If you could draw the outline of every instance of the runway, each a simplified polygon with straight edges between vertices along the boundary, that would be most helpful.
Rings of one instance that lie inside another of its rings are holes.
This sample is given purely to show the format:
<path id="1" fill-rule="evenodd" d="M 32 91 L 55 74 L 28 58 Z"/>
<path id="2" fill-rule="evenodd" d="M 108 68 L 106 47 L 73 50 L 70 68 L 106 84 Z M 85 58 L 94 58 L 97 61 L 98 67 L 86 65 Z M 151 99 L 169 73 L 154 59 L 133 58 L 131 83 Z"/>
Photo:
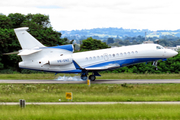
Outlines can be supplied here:
<path id="1" fill-rule="evenodd" d="M 95 105 L 112 104 L 180 104 L 180 101 L 170 101 L 168 102 L 26 102 L 26 105 Z M 125 83 L 130 84 L 156 84 L 173 83 L 180 83 L 180 79 L 122 79 L 124 80 L 120 79 L 122 80 L 101 80 L 91 81 L 92 84 L 121 84 Z M 19 84 L 86 84 L 86 81 L 67 81 L 49 80 L 0 80 L 0 83 L 4 83 Z M 0 105 L 19 105 L 19 102 L 0 102 Z"/>
<path id="2" fill-rule="evenodd" d="M 175 102 L 175 101 L 173 102 L 27 102 L 24 104 L 29 105 L 100 105 L 115 104 L 180 104 L 180 102 Z M 19 105 L 19 102 L 0 102 L 0 105 Z"/>
<path id="3" fill-rule="evenodd" d="M 180 79 L 124 79 L 116 80 L 112 80 L 108 79 L 110 80 L 101 80 L 91 81 L 92 84 L 121 84 L 125 83 L 130 84 L 155 84 L 170 83 L 180 83 Z M 13 84 L 17 83 L 24 84 L 86 84 L 86 81 L 69 81 L 53 80 L 0 80 L 0 83 L 9 83 Z"/>

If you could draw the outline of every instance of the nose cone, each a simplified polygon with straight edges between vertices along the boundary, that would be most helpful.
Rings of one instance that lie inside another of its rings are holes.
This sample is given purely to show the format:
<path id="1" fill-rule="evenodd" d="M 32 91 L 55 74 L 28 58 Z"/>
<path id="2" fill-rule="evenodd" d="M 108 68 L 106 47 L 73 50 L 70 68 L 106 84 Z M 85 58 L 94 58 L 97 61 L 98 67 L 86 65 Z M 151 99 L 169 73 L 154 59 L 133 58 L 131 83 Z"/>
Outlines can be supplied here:
<path id="1" fill-rule="evenodd" d="M 175 56 L 179 53 L 177 51 L 173 51 L 172 55 L 173 53 L 173 56 Z"/>
<path id="2" fill-rule="evenodd" d="M 173 50 L 170 50 L 170 49 L 166 51 L 167 55 L 166 53 L 167 57 L 172 57 L 178 54 L 179 53 Z"/>

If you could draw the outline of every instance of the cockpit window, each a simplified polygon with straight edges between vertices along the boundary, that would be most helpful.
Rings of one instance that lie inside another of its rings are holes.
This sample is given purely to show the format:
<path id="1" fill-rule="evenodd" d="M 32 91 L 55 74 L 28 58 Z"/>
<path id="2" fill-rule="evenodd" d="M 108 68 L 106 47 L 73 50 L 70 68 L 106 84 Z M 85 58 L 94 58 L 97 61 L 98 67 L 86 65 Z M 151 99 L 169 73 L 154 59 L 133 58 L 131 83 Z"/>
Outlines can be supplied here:
<path id="1" fill-rule="evenodd" d="M 156 49 L 161 49 L 161 47 L 160 46 L 156 46 Z"/>
<path id="2" fill-rule="evenodd" d="M 156 49 L 164 49 L 164 47 L 160 46 L 156 46 Z"/>

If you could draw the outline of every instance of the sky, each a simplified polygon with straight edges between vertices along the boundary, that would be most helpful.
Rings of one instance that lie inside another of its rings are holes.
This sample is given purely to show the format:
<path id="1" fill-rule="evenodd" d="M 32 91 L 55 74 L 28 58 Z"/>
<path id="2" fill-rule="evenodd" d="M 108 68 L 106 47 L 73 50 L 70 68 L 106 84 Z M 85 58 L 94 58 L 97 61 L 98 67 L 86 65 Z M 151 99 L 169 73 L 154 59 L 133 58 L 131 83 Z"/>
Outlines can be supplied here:
<path id="1" fill-rule="evenodd" d="M 63 30 L 76 30 L 98 28 L 104 28 L 113 27 L 129 29 L 147 29 L 155 31 L 158 30 L 173 30 L 180 29 L 180 9 L 179 0 L 0 0 L 0 13 L 7 15 L 11 13 L 20 13 L 25 15 L 29 13 L 34 14 L 39 13 L 49 15 L 50 21 L 53 28 L 58 31 Z"/>

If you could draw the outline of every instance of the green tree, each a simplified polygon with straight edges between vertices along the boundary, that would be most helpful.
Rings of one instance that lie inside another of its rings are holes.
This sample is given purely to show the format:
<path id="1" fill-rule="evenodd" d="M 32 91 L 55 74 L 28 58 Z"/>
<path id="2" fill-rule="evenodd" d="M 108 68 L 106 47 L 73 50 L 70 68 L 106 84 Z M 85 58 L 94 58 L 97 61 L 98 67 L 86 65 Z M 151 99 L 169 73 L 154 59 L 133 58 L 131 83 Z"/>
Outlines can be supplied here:
<path id="1" fill-rule="evenodd" d="M 108 45 L 100 40 L 92 39 L 94 38 L 91 37 L 87 38 L 88 39 L 82 41 L 82 45 L 80 47 L 81 51 L 95 50 L 100 49 L 108 48 Z"/>
<path id="2" fill-rule="evenodd" d="M 38 26 L 43 27 L 41 28 L 51 27 L 50 20 L 48 15 L 36 14 L 29 14 L 26 16 L 26 20 L 23 22 L 29 22 L 34 23 Z"/>
<path id="3" fill-rule="evenodd" d="M 7 16 L 10 18 L 10 19 L 12 23 L 12 28 L 17 28 L 22 26 L 22 21 L 23 23 L 26 17 L 25 16 L 25 15 L 19 13 L 15 13 L 15 14 L 12 13 Z"/>
<path id="4" fill-rule="evenodd" d="M 0 28 L 0 56 L 1 68 L 9 68 L 11 65 L 12 69 L 14 67 L 16 69 L 18 69 L 17 66 L 18 61 L 19 63 L 20 57 L 15 55 L 14 57 L 13 55 L 7 56 L 3 56 L 2 53 L 6 53 L 16 51 L 20 49 L 20 47 L 16 37 L 14 33 L 14 30 L 12 29 L 4 29 Z"/>
<path id="5" fill-rule="evenodd" d="M 12 28 L 12 22 L 10 18 L 5 15 L 0 15 L 0 28 L 4 29 L 8 29 Z"/>
<path id="6" fill-rule="evenodd" d="M 37 39 L 43 44 L 47 46 L 50 46 L 63 45 L 68 43 L 68 39 L 65 38 L 63 39 L 60 38 L 62 34 L 60 32 L 54 31 L 50 23 L 49 16 L 44 15 L 40 14 L 27 14 L 29 15 L 25 16 L 27 18 L 23 21 L 25 22 L 22 22 L 22 26 L 27 26 L 29 27 L 29 31 L 31 35 L 32 35 Z"/>
<path id="7" fill-rule="evenodd" d="M 21 59 L 19 56 L 15 55 L 3 56 L 2 53 L 5 53 L 17 51 L 21 49 L 20 45 L 14 32 L 14 28 L 23 27 L 29 27 L 29 29 L 30 35 L 31 34 L 43 44 L 47 46 L 51 46 L 67 44 L 68 43 L 66 38 L 62 39 L 59 37 L 61 37 L 61 33 L 58 32 L 53 30 L 52 26 L 50 24 L 49 16 L 40 14 L 31 14 L 25 15 L 17 13 L 13 14 L 12 13 L 7 16 L 5 15 L 0 15 L 0 70 L 6 69 L 19 70 L 18 63 L 19 61 L 20 63 Z"/>

